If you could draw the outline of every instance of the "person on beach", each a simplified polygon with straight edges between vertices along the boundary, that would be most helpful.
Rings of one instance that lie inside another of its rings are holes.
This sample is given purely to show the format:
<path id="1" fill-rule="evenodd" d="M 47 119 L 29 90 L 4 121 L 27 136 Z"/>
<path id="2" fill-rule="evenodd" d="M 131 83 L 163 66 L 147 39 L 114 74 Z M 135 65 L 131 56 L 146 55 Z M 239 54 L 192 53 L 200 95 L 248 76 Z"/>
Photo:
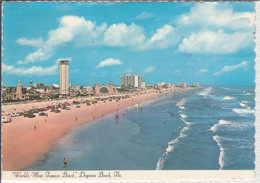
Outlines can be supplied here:
<path id="1" fill-rule="evenodd" d="M 35 124 L 34 129 L 36 132 L 36 128 L 37 128 Z"/>
<path id="2" fill-rule="evenodd" d="M 45 116 L 45 118 L 45 123 L 47 120 Z"/>
<path id="3" fill-rule="evenodd" d="M 76 116 L 75 119 L 76 123 L 78 120 L 78 118 Z"/>

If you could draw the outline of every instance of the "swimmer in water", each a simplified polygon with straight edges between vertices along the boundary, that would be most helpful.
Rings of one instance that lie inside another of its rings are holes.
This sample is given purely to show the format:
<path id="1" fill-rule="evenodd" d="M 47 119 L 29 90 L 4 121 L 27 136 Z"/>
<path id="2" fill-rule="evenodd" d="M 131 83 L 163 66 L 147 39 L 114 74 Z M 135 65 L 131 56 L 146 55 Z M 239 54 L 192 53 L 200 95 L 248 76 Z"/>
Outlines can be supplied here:
<path id="1" fill-rule="evenodd" d="M 67 165 L 67 159 L 65 157 L 63 161 L 64 163 L 64 167 L 68 166 Z"/>
<path id="2" fill-rule="evenodd" d="M 164 124 L 166 124 L 166 120 L 163 120 Z"/>

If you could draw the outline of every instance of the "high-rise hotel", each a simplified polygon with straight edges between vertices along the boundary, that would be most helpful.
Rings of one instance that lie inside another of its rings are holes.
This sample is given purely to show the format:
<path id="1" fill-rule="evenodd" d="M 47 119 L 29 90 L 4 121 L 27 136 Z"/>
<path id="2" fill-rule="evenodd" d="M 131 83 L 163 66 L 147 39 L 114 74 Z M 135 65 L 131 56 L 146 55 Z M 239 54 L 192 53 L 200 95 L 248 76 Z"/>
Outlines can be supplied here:
<path id="1" fill-rule="evenodd" d="M 69 94 L 69 60 L 60 60 L 60 95 L 65 95 L 65 96 Z"/>
<path id="2" fill-rule="evenodd" d="M 125 74 L 127 75 L 122 75 L 121 78 L 121 87 L 141 87 L 142 80 L 142 76 L 141 75 L 131 74 Z"/>

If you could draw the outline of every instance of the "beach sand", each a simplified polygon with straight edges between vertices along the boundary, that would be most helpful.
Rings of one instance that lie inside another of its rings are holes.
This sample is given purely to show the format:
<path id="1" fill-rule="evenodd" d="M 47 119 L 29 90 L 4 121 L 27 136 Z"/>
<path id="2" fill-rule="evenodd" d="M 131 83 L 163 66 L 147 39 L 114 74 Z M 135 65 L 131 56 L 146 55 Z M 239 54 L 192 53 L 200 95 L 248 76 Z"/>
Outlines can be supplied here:
<path id="1" fill-rule="evenodd" d="M 85 104 L 80 104 L 81 108 L 78 108 L 74 105 L 70 106 L 72 110 L 61 110 L 61 113 L 53 113 L 47 110 L 48 117 L 36 115 L 36 118 L 26 118 L 22 116 L 18 117 L 13 117 L 11 123 L 6 123 L 2 124 L 2 170 L 9 171 L 21 170 L 29 167 L 39 160 L 54 146 L 56 142 L 73 128 L 89 121 L 99 118 L 108 113 L 115 113 L 116 109 L 122 109 L 149 99 L 160 97 L 158 96 L 163 94 L 153 93 L 148 94 L 144 94 L 120 100 L 118 102 L 114 101 L 104 103 L 100 101 L 100 102 L 94 105 L 88 106 Z M 29 108 L 30 106 L 45 107 L 54 101 L 49 102 L 33 103 L 29 105 L 27 104 L 20 104 L 12 106 L 2 106 L 2 111 L 9 112 L 14 112 L 14 107 L 16 112 L 23 111 Z M 61 103 L 65 101 L 60 100 Z"/>

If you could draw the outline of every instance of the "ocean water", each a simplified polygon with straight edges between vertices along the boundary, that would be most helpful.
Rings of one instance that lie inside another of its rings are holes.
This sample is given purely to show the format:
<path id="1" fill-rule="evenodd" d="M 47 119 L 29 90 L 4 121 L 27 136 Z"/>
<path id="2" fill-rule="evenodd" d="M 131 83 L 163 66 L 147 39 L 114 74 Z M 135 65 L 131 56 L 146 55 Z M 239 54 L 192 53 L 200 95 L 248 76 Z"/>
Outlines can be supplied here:
<path id="1" fill-rule="evenodd" d="M 254 155 L 255 116 L 254 87 L 203 86 L 199 88 L 184 92 L 172 94 L 156 99 L 141 103 L 142 108 L 128 107 L 125 115 L 125 109 L 120 111 L 120 117 L 119 121 L 115 121 L 114 114 L 107 115 L 102 119 L 98 119 L 94 121 L 75 128 L 57 143 L 57 145 L 46 154 L 43 159 L 26 170 L 141 170 L 250 170 L 254 169 L 255 153 Z M 64 169 L 63 162 L 65 156 L 68 161 L 68 165 Z"/>

